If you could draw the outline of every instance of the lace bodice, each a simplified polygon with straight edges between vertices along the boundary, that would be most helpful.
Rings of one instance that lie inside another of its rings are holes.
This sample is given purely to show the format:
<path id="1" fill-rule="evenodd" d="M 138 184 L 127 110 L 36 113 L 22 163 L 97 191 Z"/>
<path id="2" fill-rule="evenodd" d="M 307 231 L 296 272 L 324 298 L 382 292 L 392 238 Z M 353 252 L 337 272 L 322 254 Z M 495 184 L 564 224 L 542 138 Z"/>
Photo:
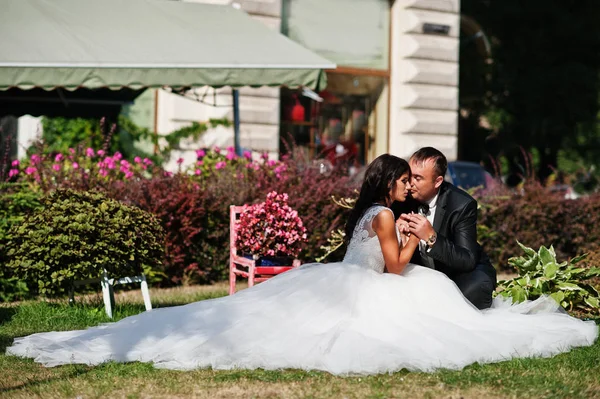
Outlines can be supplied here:
<path id="1" fill-rule="evenodd" d="M 372 222 L 374 218 L 378 213 L 383 211 L 392 212 L 390 209 L 381 205 L 374 205 L 366 210 L 357 223 L 354 230 L 353 235 L 344 258 L 344 262 L 351 263 L 383 273 L 385 266 L 385 262 L 378 238 L 372 227 Z"/>

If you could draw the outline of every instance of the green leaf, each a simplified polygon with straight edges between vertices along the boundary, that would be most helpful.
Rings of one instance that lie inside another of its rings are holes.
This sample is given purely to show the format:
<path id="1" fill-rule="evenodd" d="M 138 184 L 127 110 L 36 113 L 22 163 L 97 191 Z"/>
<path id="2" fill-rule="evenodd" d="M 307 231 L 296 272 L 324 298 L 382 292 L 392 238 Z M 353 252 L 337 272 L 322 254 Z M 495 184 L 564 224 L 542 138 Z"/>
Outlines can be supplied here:
<path id="1" fill-rule="evenodd" d="M 510 265 L 517 268 L 521 268 L 525 263 L 528 259 L 527 259 L 523 257 L 512 257 L 508 259 L 509 266 Z"/>
<path id="2" fill-rule="evenodd" d="M 571 268 L 567 270 L 569 272 L 571 276 L 580 274 L 584 273 L 589 269 L 583 268 Z"/>
<path id="3" fill-rule="evenodd" d="M 600 300 L 598 297 L 594 297 L 588 296 L 584 298 L 584 302 L 591 307 L 595 309 L 599 309 L 600 307 Z"/>
<path id="4" fill-rule="evenodd" d="M 583 289 L 577 285 L 577 284 L 565 282 L 561 282 L 557 284 L 557 288 L 568 291 L 579 291 Z"/>
<path id="5" fill-rule="evenodd" d="M 549 250 L 545 246 L 541 246 L 538 253 L 541 261 L 543 265 L 546 265 L 552 263 L 556 263 L 556 259 Z"/>
<path id="6" fill-rule="evenodd" d="M 527 298 L 526 292 L 523 288 L 519 286 L 516 286 L 511 289 L 511 297 L 513 298 L 513 302 L 515 303 L 519 303 L 525 301 Z"/>
<path id="7" fill-rule="evenodd" d="M 516 280 L 516 284 L 522 287 L 526 287 L 528 285 L 529 281 L 529 279 L 525 277 L 524 277 Z"/>
<path id="8" fill-rule="evenodd" d="M 571 265 L 572 264 L 575 264 L 586 258 L 590 254 L 586 253 L 583 253 L 585 254 L 576 257 L 570 260 Z"/>
<path id="9" fill-rule="evenodd" d="M 586 278 L 598 276 L 600 276 L 600 268 L 599 268 L 594 267 L 587 270 Z"/>
<path id="10" fill-rule="evenodd" d="M 544 270 L 544 277 L 548 278 L 549 279 L 554 279 L 556 276 L 558 269 L 559 271 L 559 266 L 555 263 L 550 263 L 545 265 Z"/>
<path id="11" fill-rule="evenodd" d="M 522 265 L 522 269 L 526 271 L 533 271 L 537 269 L 540 264 L 538 255 L 536 253 L 532 258 L 529 259 Z"/>
<path id="12" fill-rule="evenodd" d="M 525 253 L 527 255 L 530 257 L 536 255 L 536 251 L 531 248 L 525 246 L 517 240 L 517 243 L 518 245 Z"/>
<path id="13" fill-rule="evenodd" d="M 559 304 L 561 304 L 565 297 L 564 293 L 562 291 L 558 291 L 551 294 L 549 295 Z"/>

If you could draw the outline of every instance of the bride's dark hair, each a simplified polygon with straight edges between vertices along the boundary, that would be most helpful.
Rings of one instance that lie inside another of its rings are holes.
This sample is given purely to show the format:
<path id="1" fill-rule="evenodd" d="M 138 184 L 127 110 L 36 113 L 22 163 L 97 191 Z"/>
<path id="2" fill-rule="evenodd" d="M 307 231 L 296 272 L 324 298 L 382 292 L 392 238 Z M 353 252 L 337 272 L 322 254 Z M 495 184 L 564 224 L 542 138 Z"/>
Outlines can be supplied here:
<path id="1" fill-rule="evenodd" d="M 350 213 L 345 228 L 345 241 L 348 243 L 352 237 L 356 225 L 359 219 L 367 208 L 371 207 L 374 203 L 379 202 L 387 203 L 390 198 L 390 191 L 397 180 L 406 173 L 410 173 L 410 168 L 408 162 L 401 158 L 388 154 L 383 154 L 377 158 L 367 167 L 359 196 L 353 208 Z"/>

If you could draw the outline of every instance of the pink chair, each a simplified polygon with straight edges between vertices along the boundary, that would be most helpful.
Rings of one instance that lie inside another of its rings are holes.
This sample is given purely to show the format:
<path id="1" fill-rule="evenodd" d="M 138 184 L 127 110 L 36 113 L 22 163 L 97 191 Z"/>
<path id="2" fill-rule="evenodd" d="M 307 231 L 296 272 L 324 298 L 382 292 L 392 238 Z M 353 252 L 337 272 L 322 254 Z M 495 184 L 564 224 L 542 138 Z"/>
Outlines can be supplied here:
<path id="1" fill-rule="evenodd" d="M 229 295 L 236 293 L 236 279 L 239 277 L 248 278 L 248 287 L 252 287 L 256 283 L 264 281 L 286 271 L 290 270 L 301 265 L 300 260 L 294 259 L 292 266 L 257 266 L 255 260 L 249 259 L 242 256 L 238 255 L 235 246 L 237 234 L 237 226 L 236 221 L 240 218 L 238 217 L 245 207 L 230 205 L 230 282 Z"/>

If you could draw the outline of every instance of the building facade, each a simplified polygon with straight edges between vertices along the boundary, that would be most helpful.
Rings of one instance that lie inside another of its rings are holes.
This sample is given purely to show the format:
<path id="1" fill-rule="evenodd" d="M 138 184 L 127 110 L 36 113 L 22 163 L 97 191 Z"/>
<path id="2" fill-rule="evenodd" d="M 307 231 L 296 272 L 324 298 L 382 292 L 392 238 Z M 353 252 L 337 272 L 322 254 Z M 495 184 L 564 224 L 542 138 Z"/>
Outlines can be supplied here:
<path id="1" fill-rule="evenodd" d="M 327 71 L 328 85 L 324 90 L 313 93 L 297 89 L 264 87 L 240 89 L 240 134 L 242 147 L 275 156 L 287 150 L 291 141 L 309 157 L 327 157 L 334 162 L 350 158 L 363 165 L 378 155 L 386 152 L 405 157 L 421 146 L 436 146 L 452 161 L 457 153 L 459 32 L 460 26 L 460 0 L 185 0 L 238 7 L 270 28 L 280 32 L 309 49 L 336 63 L 338 69 Z M 205 122 L 212 118 L 233 119 L 231 88 L 212 89 L 208 87 L 194 90 L 183 95 L 161 90 L 148 90 L 125 112 L 137 124 L 164 135 L 195 122 Z M 179 157 L 190 163 L 195 161 L 195 148 L 215 146 L 224 147 L 233 145 L 233 128 L 218 126 L 207 131 L 198 142 L 184 142 L 171 158 L 172 167 Z M 19 140 L 32 136 L 32 122 L 26 118 L 19 125 Z"/>

